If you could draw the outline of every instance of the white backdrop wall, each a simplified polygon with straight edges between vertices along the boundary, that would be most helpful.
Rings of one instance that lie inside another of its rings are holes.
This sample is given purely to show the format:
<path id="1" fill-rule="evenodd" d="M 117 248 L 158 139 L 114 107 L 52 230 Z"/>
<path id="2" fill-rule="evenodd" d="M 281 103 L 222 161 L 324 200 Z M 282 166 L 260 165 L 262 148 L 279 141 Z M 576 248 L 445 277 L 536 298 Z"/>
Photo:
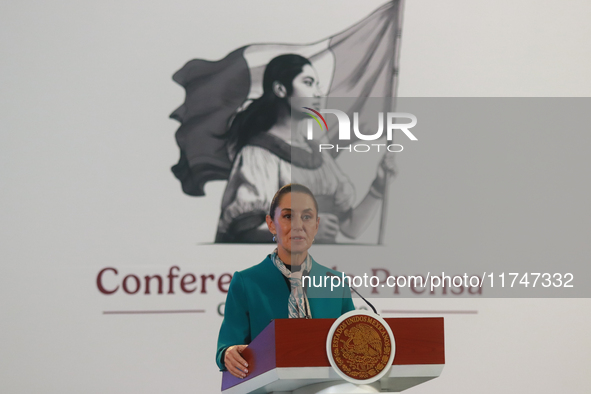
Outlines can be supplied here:
<path id="1" fill-rule="evenodd" d="M 169 167 L 179 159 L 173 133 L 179 125 L 167 117 L 184 99 L 184 91 L 170 79 L 172 74 L 191 58 L 219 59 L 237 47 L 256 42 L 310 43 L 347 28 L 381 5 L 384 0 L 346 1 L 126 1 L 80 2 L 63 0 L 54 2 L 30 1 L 0 3 L 1 56 L 0 91 L 0 182 L 0 285 L 0 391 L 8 393 L 142 392 L 219 393 L 221 375 L 214 364 L 215 344 L 221 319 L 216 310 L 224 298 L 224 275 L 259 262 L 269 251 L 269 246 L 212 246 L 224 182 L 209 183 L 203 199 L 184 196 Z M 428 96 L 588 96 L 591 92 L 590 2 L 580 1 L 491 1 L 407 1 L 405 7 L 398 96 Z M 417 393 L 589 392 L 590 302 L 585 299 L 461 299 L 379 299 L 377 308 L 413 310 L 477 310 L 478 314 L 445 314 L 446 364 L 442 377 L 412 390 Z M 111 296 L 97 290 L 97 273 L 106 266 L 118 269 L 105 274 L 105 284 L 113 290 L 126 274 L 146 275 L 161 274 L 165 280 L 171 266 L 179 266 L 180 276 L 193 272 L 198 279 L 194 293 L 183 293 L 177 277 L 173 294 L 127 294 L 120 289 Z M 137 315 L 103 314 L 115 310 L 204 310 L 200 313 Z"/>

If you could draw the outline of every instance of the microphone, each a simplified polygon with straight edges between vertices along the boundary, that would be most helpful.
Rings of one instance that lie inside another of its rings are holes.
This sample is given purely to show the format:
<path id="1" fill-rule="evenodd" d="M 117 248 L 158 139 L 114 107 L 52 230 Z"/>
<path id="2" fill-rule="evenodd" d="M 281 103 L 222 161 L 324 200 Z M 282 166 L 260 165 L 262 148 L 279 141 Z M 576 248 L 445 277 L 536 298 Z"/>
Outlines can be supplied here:
<path id="1" fill-rule="evenodd" d="M 370 306 L 374 313 L 379 316 L 374 306 L 361 295 L 358 291 L 353 288 L 353 286 L 350 286 L 350 289 L 354 291 L 359 297 L 363 299 L 368 306 Z M 326 274 L 327 276 L 336 277 L 340 279 L 342 278 L 338 276 L 329 271 L 327 271 Z"/>

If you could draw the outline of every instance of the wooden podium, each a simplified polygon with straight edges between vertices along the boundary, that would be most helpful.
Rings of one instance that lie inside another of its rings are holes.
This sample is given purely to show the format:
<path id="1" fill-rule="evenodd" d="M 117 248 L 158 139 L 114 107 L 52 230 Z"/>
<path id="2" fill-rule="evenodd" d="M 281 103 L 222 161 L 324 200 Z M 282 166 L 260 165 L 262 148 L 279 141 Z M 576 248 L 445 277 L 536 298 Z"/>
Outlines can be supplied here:
<path id="1" fill-rule="evenodd" d="M 227 371 L 223 372 L 222 385 L 222 393 L 227 394 L 289 393 L 298 394 L 321 393 L 346 393 L 398 392 L 438 377 L 441 373 L 445 363 L 444 344 L 444 327 L 443 318 L 385 318 L 395 338 L 395 356 L 389 373 L 377 382 L 361 387 L 344 381 L 331 366 L 326 351 L 326 342 L 329 331 L 336 319 L 280 319 L 272 321 L 251 343 L 242 354 L 248 363 L 249 372 L 246 378 L 240 379 L 233 376 Z"/>

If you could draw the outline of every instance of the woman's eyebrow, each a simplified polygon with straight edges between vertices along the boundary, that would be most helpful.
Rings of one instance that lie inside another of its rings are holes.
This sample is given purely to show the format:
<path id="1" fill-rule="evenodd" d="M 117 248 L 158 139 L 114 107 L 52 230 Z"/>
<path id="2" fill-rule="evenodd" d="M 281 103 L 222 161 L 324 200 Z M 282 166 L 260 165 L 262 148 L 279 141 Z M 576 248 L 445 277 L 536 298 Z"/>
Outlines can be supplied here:
<path id="1" fill-rule="evenodd" d="M 283 207 L 282 212 L 284 211 L 287 211 L 291 212 L 291 208 L 284 208 Z"/>

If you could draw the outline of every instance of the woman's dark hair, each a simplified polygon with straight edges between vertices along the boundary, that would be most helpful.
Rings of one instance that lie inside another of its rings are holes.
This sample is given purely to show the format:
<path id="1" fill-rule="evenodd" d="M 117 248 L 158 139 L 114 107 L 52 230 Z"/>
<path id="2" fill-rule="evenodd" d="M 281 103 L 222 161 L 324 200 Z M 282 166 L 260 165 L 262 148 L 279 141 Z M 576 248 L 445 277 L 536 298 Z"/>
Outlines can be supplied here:
<path id="1" fill-rule="evenodd" d="M 239 152 L 249 141 L 251 138 L 260 133 L 268 131 L 278 120 L 278 116 L 281 108 L 290 109 L 287 98 L 281 98 L 276 95 L 273 90 L 273 82 L 280 82 L 286 89 L 288 97 L 293 93 L 293 79 L 302 72 L 304 66 L 311 64 L 309 60 L 299 55 L 293 54 L 285 54 L 273 58 L 266 66 L 263 78 L 263 93 L 261 97 L 252 101 L 252 102 L 246 109 L 235 116 L 226 135 L 229 144 L 235 152 Z"/>
<path id="2" fill-rule="evenodd" d="M 313 200 L 316 211 L 318 214 L 318 204 L 316 199 L 310 189 L 303 185 L 295 183 L 291 183 L 285 185 L 278 190 L 273 198 L 270 208 L 269 216 L 274 220 L 275 211 L 280 202 L 281 198 L 286 194 L 293 192 L 301 193 L 309 195 Z"/>

